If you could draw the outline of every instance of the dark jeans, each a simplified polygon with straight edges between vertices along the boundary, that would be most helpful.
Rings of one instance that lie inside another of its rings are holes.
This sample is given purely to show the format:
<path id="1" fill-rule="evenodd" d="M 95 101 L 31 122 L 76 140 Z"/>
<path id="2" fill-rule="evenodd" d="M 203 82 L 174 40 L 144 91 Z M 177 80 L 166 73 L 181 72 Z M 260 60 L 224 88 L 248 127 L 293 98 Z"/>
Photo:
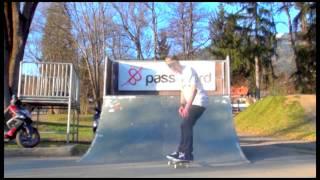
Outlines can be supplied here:
<path id="1" fill-rule="evenodd" d="M 193 150 L 193 127 L 197 121 L 203 113 L 205 109 L 205 108 L 200 106 L 192 105 L 190 110 L 188 118 L 182 120 L 181 127 L 180 125 L 181 130 L 181 134 L 180 143 L 178 149 L 179 152 L 183 152 L 188 156 L 190 156 L 192 154 Z"/>

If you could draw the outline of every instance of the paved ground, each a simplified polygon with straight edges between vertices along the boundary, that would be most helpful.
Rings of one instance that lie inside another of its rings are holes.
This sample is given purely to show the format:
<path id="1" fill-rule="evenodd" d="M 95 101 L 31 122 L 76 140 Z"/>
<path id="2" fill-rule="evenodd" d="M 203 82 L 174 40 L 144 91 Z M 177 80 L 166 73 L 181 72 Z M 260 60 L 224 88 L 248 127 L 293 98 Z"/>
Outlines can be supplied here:
<path id="1" fill-rule="evenodd" d="M 81 164 L 77 162 L 81 156 L 51 157 L 17 157 L 13 156 L 4 158 L 4 177 L 189 177 L 187 178 L 196 177 L 316 177 L 316 158 L 315 143 L 290 142 L 278 141 L 266 138 L 241 137 L 240 142 L 243 152 L 251 163 L 228 166 L 209 166 L 200 162 L 196 162 L 187 169 L 175 169 L 168 167 L 166 160 L 160 161 L 133 163 L 101 164 Z"/>

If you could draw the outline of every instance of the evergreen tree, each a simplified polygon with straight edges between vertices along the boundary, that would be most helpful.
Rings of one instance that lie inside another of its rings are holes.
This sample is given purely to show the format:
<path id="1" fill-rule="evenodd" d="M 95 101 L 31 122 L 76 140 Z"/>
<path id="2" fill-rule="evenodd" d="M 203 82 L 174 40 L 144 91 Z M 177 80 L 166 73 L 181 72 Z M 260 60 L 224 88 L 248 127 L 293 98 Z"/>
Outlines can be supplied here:
<path id="1" fill-rule="evenodd" d="M 73 63 L 75 64 L 74 68 L 78 69 L 78 58 L 75 41 L 71 33 L 72 28 L 70 18 L 67 13 L 65 7 L 65 3 L 57 2 L 52 2 L 49 7 L 47 11 L 47 20 L 44 29 L 44 35 L 42 39 L 41 45 L 42 51 L 42 61 L 53 62 Z M 57 112 L 52 109 L 51 113 Z"/>
<path id="2" fill-rule="evenodd" d="M 264 84 L 266 85 L 271 83 L 272 79 L 265 77 L 269 77 L 267 72 L 271 72 L 272 75 L 271 78 L 274 76 L 273 70 L 271 62 L 272 58 L 275 54 L 275 37 L 276 33 L 275 29 L 275 25 L 272 20 L 272 12 L 266 7 L 265 7 L 263 3 L 253 2 L 248 3 L 242 3 L 241 5 L 244 10 L 242 13 L 242 20 L 246 23 L 243 27 L 252 38 L 251 39 L 254 47 L 252 53 L 254 56 L 255 66 L 256 72 L 255 76 L 256 80 L 256 96 L 260 97 L 261 82 L 260 77 L 261 79 L 261 70 L 265 72 L 262 78 L 269 80 Z"/>
<path id="3" fill-rule="evenodd" d="M 232 85 L 233 84 L 238 81 L 239 77 L 242 77 L 242 79 L 250 79 L 250 76 L 254 76 L 254 64 L 252 64 L 248 55 L 248 51 L 250 51 L 250 44 L 248 40 L 249 38 L 247 34 L 243 32 L 238 23 L 240 17 L 235 14 L 230 14 L 226 13 L 224 9 L 222 4 L 219 5 L 219 11 L 210 19 L 209 23 L 209 27 L 211 39 L 211 44 L 210 49 L 211 53 L 219 59 L 225 59 L 228 54 L 231 59 Z"/>
<path id="4" fill-rule="evenodd" d="M 229 54 L 231 59 L 231 69 L 233 77 L 243 76 L 251 82 L 250 89 L 255 89 L 258 97 L 260 96 L 260 85 L 261 67 L 263 74 L 263 78 L 266 85 L 270 84 L 274 76 L 273 70 L 271 62 L 272 58 L 275 54 L 276 43 L 275 38 L 275 25 L 272 16 L 271 10 L 258 3 L 243 3 L 239 5 L 242 9 L 238 12 L 229 14 L 224 11 L 222 3 L 220 4 L 218 13 L 210 21 L 210 28 L 212 42 L 211 49 L 213 54 L 221 58 L 225 58 L 225 56 Z"/>
<path id="5" fill-rule="evenodd" d="M 47 21 L 44 30 L 44 34 L 41 45 L 42 49 L 42 58 L 44 61 L 57 62 L 75 62 L 77 59 L 77 53 L 76 48 L 75 41 L 71 33 L 72 28 L 70 18 L 67 13 L 64 7 L 66 3 L 57 2 L 53 2 L 48 9 L 47 14 Z"/>
<path id="6" fill-rule="evenodd" d="M 296 66 L 296 72 L 291 75 L 291 77 L 295 84 L 295 89 L 302 93 L 314 93 L 316 89 L 316 2 L 283 2 L 281 6 L 278 9 L 278 13 L 284 12 L 287 14 L 289 30 L 291 45 L 294 52 L 294 58 Z M 294 8 L 298 10 L 297 16 L 291 17 L 290 10 Z"/>
<path id="7" fill-rule="evenodd" d="M 296 35 L 296 42 L 293 47 L 295 52 L 296 57 L 295 58 L 297 70 L 292 76 L 295 81 L 296 89 L 301 93 L 315 93 L 316 89 L 316 2 L 296 2 L 295 5 L 296 9 L 298 9 L 298 14 L 294 17 L 293 22 L 293 28 Z"/>

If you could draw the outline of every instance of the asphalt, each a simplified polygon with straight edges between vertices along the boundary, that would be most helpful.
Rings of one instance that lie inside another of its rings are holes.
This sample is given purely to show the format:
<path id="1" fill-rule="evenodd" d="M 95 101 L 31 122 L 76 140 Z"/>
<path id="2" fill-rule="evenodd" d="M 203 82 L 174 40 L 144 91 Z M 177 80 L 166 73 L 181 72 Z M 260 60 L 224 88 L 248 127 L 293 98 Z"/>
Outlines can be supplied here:
<path id="1" fill-rule="evenodd" d="M 55 147 L 45 147 L 23 148 L 4 148 L 4 156 L 7 157 L 57 157 L 78 156 L 82 156 L 86 152 L 83 148 L 79 148 L 76 144 L 68 144 Z M 290 141 L 274 139 L 274 138 L 263 137 L 239 136 L 240 145 L 241 147 L 252 146 L 274 145 L 283 148 L 291 148 L 295 149 L 299 151 L 310 153 L 316 153 L 316 142 L 296 141 Z"/>

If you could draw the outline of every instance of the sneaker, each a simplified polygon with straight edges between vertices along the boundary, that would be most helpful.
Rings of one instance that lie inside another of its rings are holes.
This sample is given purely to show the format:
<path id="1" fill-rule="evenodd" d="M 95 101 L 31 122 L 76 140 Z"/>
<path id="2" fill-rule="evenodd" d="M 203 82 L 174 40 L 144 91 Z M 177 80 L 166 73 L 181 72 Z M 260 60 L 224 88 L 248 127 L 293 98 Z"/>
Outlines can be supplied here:
<path id="1" fill-rule="evenodd" d="M 184 153 L 180 152 L 178 158 L 176 158 L 177 160 L 186 161 L 193 161 L 193 155 L 192 154 L 188 155 Z"/>
<path id="2" fill-rule="evenodd" d="M 178 152 L 174 152 L 170 154 L 165 157 L 172 160 L 173 159 L 177 159 L 178 158 L 180 153 Z"/>

